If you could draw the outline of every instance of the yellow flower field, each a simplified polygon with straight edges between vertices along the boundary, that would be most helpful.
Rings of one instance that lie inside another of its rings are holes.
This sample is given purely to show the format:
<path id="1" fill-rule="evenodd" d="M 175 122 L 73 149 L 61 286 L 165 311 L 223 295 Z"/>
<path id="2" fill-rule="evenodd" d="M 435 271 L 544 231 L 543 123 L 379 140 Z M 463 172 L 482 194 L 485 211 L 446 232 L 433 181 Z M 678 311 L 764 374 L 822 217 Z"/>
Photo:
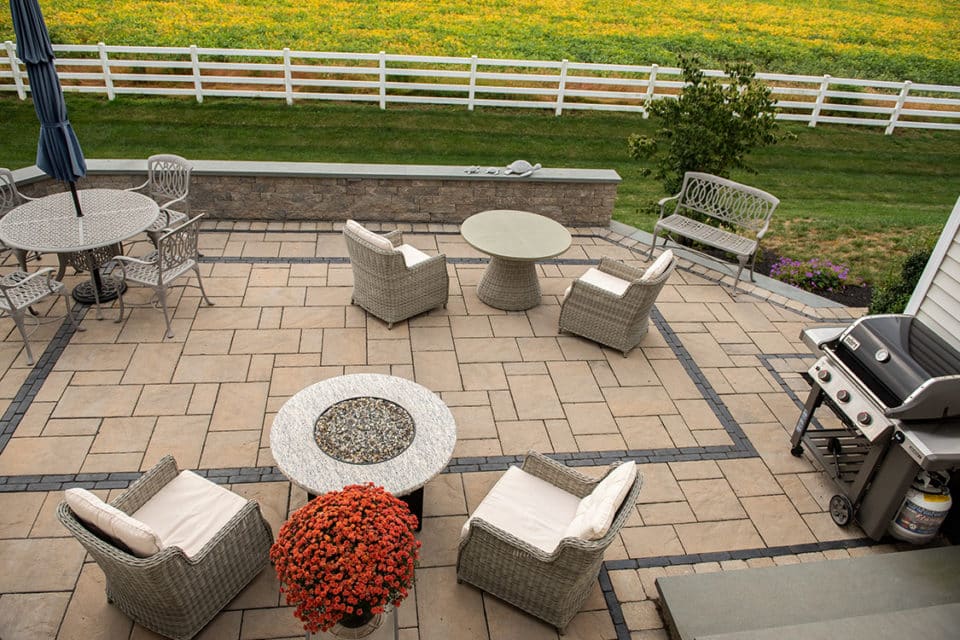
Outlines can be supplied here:
<path id="1" fill-rule="evenodd" d="M 681 53 L 697 53 L 706 65 L 718 65 L 727 60 L 751 60 L 763 71 L 843 75 L 960 84 L 960 0 L 930 0 L 920 3 L 897 0 L 773 0 L 714 1 L 674 0 L 665 3 L 648 0 L 424 0 L 180 0 L 41 0 L 51 34 L 56 42 L 223 47 L 375 52 L 434 55 L 468 55 L 644 64 L 674 64 Z M 8 11 L 0 14 L 0 39 L 14 39 Z"/>

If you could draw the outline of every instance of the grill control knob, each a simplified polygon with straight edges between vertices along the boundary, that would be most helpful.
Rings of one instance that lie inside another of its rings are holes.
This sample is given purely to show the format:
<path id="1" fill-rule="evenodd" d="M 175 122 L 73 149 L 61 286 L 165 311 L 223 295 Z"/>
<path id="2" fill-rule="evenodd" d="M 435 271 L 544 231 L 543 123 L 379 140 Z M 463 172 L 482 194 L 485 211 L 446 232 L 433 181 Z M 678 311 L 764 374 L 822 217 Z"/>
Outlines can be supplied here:
<path id="1" fill-rule="evenodd" d="M 862 425 L 866 426 L 872 424 L 872 416 L 868 412 L 864 411 L 857 414 L 857 422 Z"/>
<path id="2" fill-rule="evenodd" d="M 824 382 L 828 382 L 831 378 L 831 374 L 828 370 L 824 369 L 818 372 L 817 376 L 820 381 Z"/>
<path id="3" fill-rule="evenodd" d="M 842 389 L 837 392 L 837 399 L 841 402 L 845 403 L 850 401 L 850 393 L 846 389 Z"/>

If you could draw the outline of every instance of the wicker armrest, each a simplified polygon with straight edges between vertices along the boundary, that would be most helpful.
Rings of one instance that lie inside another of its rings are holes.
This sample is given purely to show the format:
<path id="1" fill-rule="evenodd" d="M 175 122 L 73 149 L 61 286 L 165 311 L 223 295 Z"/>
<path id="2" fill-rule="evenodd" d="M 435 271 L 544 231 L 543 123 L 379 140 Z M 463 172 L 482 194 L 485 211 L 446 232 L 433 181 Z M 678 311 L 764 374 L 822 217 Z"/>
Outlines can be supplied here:
<path id="1" fill-rule="evenodd" d="M 166 455 L 152 468 L 146 472 L 129 487 L 130 488 L 110 504 L 128 514 L 132 514 L 140 508 L 164 486 L 180 474 L 175 461 L 172 455 Z"/>
<path id="2" fill-rule="evenodd" d="M 215 558 L 218 554 L 228 556 L 233 552 L 229 547 L 238 540 L 249 542 L 255 540 L 265 541 L 268 546 L 274 541 L 272 530 L 262 515 L 259 503 L 255 500 L 248 500 L 246 504 L 197 552 L 193 558 L 184 557 L 188 562 L 196 564 L 206 560 L 216 562 Z"/>
<path id="3" fill-rule="evenodd" d="M 644 274 L 644 270 L 630 266 L 621 261 L 615 260 L 604 256 L 598 266 L 599 270 L 624 280 L 632 282 L 640 280 Z"/>
<path id="4" fill-rule="evenodd" d="M 529 451 L 526 456 L 521 466 L 522 470 L 580 498 L 590 493 L 596 485 L 599 480 L 590 477 L 534 451 Z"/>
<path id="5" fill-rule="evenodd" d="M 381 234 L 390 241 L 395 248 L 403 243 L 403 236 L 401 230 L 392 230 L 392 231 Z"/>
<path id="6" fill-rule="evenodd" d="M 512 548 L 511 553 L 520 554 L 529 559 L 544 563 L 556 560 L 560 546 L 552 553 L 548 553 L 501 529 L 481 518 L 475 518 L 470 521 L 468 532 L 458 543 L 461 548 L 472 542 L 484 547 L 494 547 L 506 545 Z"/>
<path id="7" fill-rule="evenodd" d="M 445 254 L 438 254 L 440 255 L 428 257 L 430 258 L 422 261 L 410 267 L 406 267 L 407 271 L 411 273 L 415 273 L 421 271 L 429 271 L 437 269 L 439 264 L 442 266 L 438 267 L 446 272 L 446 258 Z"/>

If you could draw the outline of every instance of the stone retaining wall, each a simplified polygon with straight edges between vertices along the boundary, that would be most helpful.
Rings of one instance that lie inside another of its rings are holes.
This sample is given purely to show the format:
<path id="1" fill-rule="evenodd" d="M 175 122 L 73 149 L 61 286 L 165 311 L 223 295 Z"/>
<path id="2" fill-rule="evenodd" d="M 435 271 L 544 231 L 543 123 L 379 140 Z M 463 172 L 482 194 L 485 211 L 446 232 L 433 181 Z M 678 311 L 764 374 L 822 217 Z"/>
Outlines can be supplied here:
<path id="1" fill-rule="evenodd" d="M 466 173 L 466 166 L 360 165 L 316 163 L 275 163 L 196 161 L 191 184 L 191 212 L 207 212 L 208 218 L 272 220 L 342 220 L 347 219 L 459 223 L 472 214 L 489 209 L 521 209 L 545 215 L 569 226 L 608 226 L 613 210 L 619 176 L 611 170 L 543 169 L 528 177 Z M 145 160 L 88 160 L 88 176 L 78 182 L 78 188 L 128 188 L 145 180 Z M 28 195 L 43 195 L 65 188 L 32 168 L 16 172 L 22 191 Z"/>

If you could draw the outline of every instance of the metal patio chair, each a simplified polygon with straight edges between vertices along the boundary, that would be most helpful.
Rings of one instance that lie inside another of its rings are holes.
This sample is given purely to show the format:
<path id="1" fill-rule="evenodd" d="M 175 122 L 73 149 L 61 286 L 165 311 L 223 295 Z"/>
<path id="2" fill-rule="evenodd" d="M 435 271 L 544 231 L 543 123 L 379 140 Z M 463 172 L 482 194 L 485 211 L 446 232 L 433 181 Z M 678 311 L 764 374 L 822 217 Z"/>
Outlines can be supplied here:
<path id="1" fill-rule="evenodd" d="M 193 168 L 192 163 L 180 156 L 172 154 L 157 154 L 149 157 L 147 161 L 148 179 L 142 184 L 127 191 L 144 191 L 159 204 L 161 213 L 156 220 L 145 232 L 156 247 L 159 238 L 165 230 L 177 225 L 188 219 L 190 214 L 189 197 L 190 178 Z"/>
<path id="2" fill-rule="evenodd" d="M 47 267 L 30 274 L 24 271 L 14 271 L 0 278 L 0 316 L 7 315 L 12 318 L 23 340 L 27 354 L 28 364 L 33 365 L 34 359 L 25 326 L 25 312 L 33 305 L 50 296 L 62 296 L 65 304 L 67 316 L 72 324 L 79 329 L 78 325 L 70 310 L 70 306 L 65 286 L 60 282 L 52 278 L 51 274 L 56 270 L 52 267 Z"/>
<path id="3" fill-rule="evenodd" d="M 17 188 L 16 183 L 12 172 L 6 168 L 0 167 L 0 218 L 12 209 L 26 202 L 35 199 L 22 194 Z M 21 270 L 26 271 L 27 269 L 26 263 L 27 255 L 26 251 L 9 247 L 0 240 L 0 257 L 4 257 L 11 252 L 16 258 Z"/>

